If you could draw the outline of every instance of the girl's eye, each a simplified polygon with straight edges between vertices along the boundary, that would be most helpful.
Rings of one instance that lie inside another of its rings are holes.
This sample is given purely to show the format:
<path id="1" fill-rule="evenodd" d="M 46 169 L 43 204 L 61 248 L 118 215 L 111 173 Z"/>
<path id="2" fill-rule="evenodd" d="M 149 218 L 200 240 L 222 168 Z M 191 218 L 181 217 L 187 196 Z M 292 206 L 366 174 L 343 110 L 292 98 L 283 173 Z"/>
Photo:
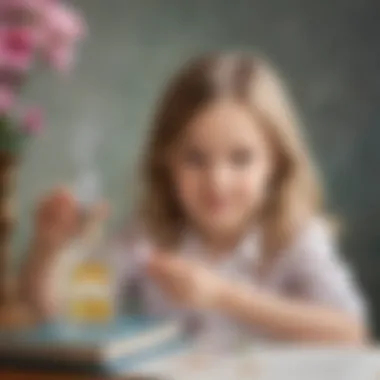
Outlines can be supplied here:
<path id="1" fill-rule="evenodd" d="M 231 161 L 234 166 L 245 166 L 251 164 L 254 158 L 254 153 L 250 150 L 244 149 L 234 151 L 231 157 Z"/>
<path id="2" fill-rule="evenodd" d="M 206 163 L 206 156 L 201 152 L 198 150 L 194 149 L 192 150 L 188 150 L 184 155 L 184 160 L 186 164 L 193 167 L 197 167 L 204 166 Z"/>

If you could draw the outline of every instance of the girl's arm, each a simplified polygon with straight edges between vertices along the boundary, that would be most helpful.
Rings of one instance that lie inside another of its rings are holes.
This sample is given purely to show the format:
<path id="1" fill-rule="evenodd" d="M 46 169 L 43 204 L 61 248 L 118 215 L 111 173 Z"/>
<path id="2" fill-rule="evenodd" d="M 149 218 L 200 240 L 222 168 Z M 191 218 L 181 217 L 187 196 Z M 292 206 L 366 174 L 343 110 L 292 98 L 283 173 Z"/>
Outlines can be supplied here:
<path id="1" fill-rule="evenodd" d="M 245 321 L 253 325 L 261 327 L 272 335 L 281 339 L 300 341 L 329 342 L 338 342 L 354 344 L 361 344 L 367 339 L 365 306 L 349 270 L 344 262 L 340 260 L 333 240 L 324 226 L 319 223 L 314 223 L 307 228 L 290 252 L 284 253 L 289 255 L 283 267 L 288 280 L 293 286 L 294 290 L 291 298 L 272 294 L 264 291 L 257 291 L 242 285 L 224 284 L 217 306 L 221 311 Z"/>
<path id="2" fill-rule="evenodd" d="M 240 285 L 225 283 L 216 304 L 217 309 L 222 312 L 254 326 L 258 326 L 275 338 L 300 342 L 345 343 L 359 345 L 363 344 L 367 338 L 364 324 L 353 316 L 343 311 L 336 310 L 332 307 L 323 306 L 307 301 L 296 300 L 274 295 L 261 291 L 254 291 L 250 288 Z"/>

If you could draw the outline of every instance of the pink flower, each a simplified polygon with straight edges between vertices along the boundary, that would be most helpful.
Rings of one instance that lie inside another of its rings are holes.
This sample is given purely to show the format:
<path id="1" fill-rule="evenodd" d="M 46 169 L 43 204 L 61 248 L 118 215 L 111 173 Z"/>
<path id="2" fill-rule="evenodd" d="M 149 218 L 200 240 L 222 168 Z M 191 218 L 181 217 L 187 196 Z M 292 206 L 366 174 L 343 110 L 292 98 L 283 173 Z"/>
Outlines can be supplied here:
<path id="1" fill-rule="evenodd" d="M 12 109 L 14 102 L 15 97 L 13 92 L 10 87 L 2 86 L 0 88 L 0 115 L 3 115 L 7 113 Z"/>
<path id="2" fill-rule="evenodd" d="M 34 107 L 29 109 L 28 109 L 24 115 L 22 126 L 23 124 L 23 129 L 27 134 L 34 135 L 38 134 L 43 130 L 44 124 L 44 115 L 43 111 L 39 108 L 38 107 Z"/>
<path id="3" fill-rule="evenodd" d="M 86 27 L 82 19 L 73 9 L 60 2 L 53 2 L 46 9 L 41 26 L 40 32 L 41 40 L 41 52 L 48 63 L 55 69 L 62 72 L 68 72 L 74 63 L 76 42 L 84 37 Z"/>
<path id="4" fill-rule="evenodd" d="M 44 7 L 51 0 L 0 0 L 0 21 L 10 22 L 14 21 L 23 20 L 30 22 L 32 22 L 39 17 Z"/>
<path id="5" fill-rule="evenodd" d="M 72 8 L 61 2 L 55 1 L 57 2 L 51 2 L 49 6 L 45 8 L 43 27 L 46 31 L 54 40 L 68 42 L 66 41 L 74 42 L 84 37 L 86 28 L 83 19 Z"/>
<path id="6" fill-rule="evenodd" d="M 0 32 L 0 65 L 9 69 L 20 71 L 25 71 L 30 68 L 36 47 L 35 29 L 23 27 L 10 27 L 8 28 L 3 28 Z"/>
<path id="7" fill-rule="evenodd" d="M 70 46 L 59 46 L 61 47 L 51 48 L 46 52 L 45 57 L 47 61 L 53 68 L 62 73 L 66 73 L 70 71 L 70 70 L 73 65 L 75 58 L 74 49 Z"/>

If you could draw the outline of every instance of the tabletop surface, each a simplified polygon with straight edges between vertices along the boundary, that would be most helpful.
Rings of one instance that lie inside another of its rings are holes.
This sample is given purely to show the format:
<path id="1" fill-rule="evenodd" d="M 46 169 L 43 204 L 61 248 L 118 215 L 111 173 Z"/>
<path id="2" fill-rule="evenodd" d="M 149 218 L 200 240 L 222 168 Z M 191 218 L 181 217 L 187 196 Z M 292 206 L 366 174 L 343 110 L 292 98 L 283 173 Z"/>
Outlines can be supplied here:
<path id="1" fill-rule="evenodd" d="M 133 376 L 129 376 L 109 377 L 106 378 L 102 377 L 91 377 L 80 375 L 64 375 L 39 372 L 12 371 L 12 372 L 0 370 L 0 379 L 3 380 L 154 380 L 149 377 L 145 378 L 142 376 L 137 377 Z"/>
<path id="2" fill-rule="evenodd" d="M 237 355 L 201 355 L 192 353 L 191 355 L 182 355 L 147 364 L 134 375 L 114 377 L 93 377 L 39 373 L 9 372 L 0 370 L 0 380 L 112 380 L 116 379 L 129 380 L 168 380 L 172 379 L 181 380 L 229 380 L 233 379 L 242 380 L 293 380 L 297 379 L 320 380 L 380 380 L 380 350 L 376 348 L 368 349 L 337 349 L 307 348 L 303 349 L 294 347 L 272 348 L 264 348 L 260 347 L 241 352 Z"/>
<path id="3" fill-rule="evenodd" d="M 69 380 L 67 379 L 74 380 L 92 380 L 91 378 L 87 378 L 82 376 L 70 376 L 51 374 L 33 372 L 33 373 L 26 372 L 20 371 L 12 371 L 12 372 L 0 370 L 0 378 L 3 380 L 60 380 Z"/>
<path id="4" fill-rule="evenodd" d="M 236 355 L 221 354 L 217 355 L 213 354 L 195 355 L 178 357 L 176 360 L 172 359 L 151 364 L 143 369 L 142 373 L 149 375 L 155 375 L 161 379 L 191 380 L 195 378 L 199 380 L 229 380 L 233 379 L 244 380 L 293 380 L 297 379 L 320 380 L 380 380 L 380 350 L 376 348 L 333 348 L 284 346 L 280 347 L 271 346 L 265 347 L 260 346 L 241 351 Z"/>

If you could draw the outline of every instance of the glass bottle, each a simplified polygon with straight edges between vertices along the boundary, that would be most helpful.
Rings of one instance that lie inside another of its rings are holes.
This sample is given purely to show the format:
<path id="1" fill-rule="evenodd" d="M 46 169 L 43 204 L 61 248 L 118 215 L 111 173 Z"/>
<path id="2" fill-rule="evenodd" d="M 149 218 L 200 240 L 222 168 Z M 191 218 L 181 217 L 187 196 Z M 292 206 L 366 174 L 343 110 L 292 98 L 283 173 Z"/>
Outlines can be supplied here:
<path id="1" fill-rule="evenodd" d="M 109 323 L 115 315 L 115 303 L 113 277 L 111 263 L 108 257 L 107 252 L 106 243 L 104 237 L 103 223 L 95 220 L 88 223 L 80 237 L 73 244 L 71 254 L 79 258 L 73 266 L 68 277 L 66 292 L 66 318 L 68 322 L 78 324 Z"/>

